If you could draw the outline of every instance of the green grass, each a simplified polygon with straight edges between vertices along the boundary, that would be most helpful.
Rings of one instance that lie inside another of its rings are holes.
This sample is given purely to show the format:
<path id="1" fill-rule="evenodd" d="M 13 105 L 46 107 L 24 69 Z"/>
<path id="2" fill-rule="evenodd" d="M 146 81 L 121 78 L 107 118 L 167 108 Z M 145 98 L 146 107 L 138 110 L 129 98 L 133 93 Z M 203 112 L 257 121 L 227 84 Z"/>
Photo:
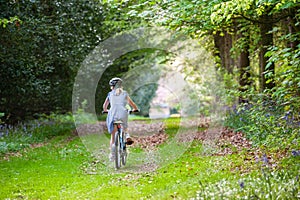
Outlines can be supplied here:
<path id="1" fill-rule="evenodd" d="M 70 130 L 65 130 L 65 132 L 50 139 L 42 146 L 35 148 L 26 148 L 11 156 L 0 159 L 0 199 L 193 199 L 222 199 L 245 199 L 257 196 L 262 199 L 271 199 L 266 194 L 270 194 L 288 199 L 295 199 L 299 193 L 299 179 L 297 183 L 297 174 L 299 170 L 299 157 L 286 157 L 282 165 L 286 170 L 273 172 L 259 164 L 244 163 L 244 155 L 211 156 L 204 154 L 200 141 L 193 141 L 182 154 L 170 162 L 160 162 L 159 169 L 152 171 L 142 170 L 142 172 L 137 172 L 142 165 L 136 165 L 133 155 L 142 151 L 141 149 L 132 149 L 128 161 L 128 165 L 116 172 L 112 164 L 99 161 L 108 159 L 91 155 L 87 150 L 81 138 L 72 135 Z M 177 122 L 172 119 L 166 121 L 167 127 L 167 132 L 171 134 L 178 129 Z M 242 173 L 234 168 L 241 166 L 253 169 L 248 173 Z M 162 150 L 160 154 L 171 153 Z M 245 187 L 240 187 L 242 182 Z M 92 134 L 87 137 L 94 137 Z M 286 166 L 294 166 L 289 168 Z"/>

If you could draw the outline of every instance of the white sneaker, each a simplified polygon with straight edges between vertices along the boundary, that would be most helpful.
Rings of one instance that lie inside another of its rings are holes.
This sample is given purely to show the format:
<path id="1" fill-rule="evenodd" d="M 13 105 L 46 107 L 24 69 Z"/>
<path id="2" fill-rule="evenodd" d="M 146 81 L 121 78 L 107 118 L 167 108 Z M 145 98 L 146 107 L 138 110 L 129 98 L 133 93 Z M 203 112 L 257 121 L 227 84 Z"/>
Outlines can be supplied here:
<path id="1" fill-rule="evenodd" d="M 130 136 L 129 132 L 128 134 L 127 132 L 125 138 L 126 136 L 126 144 L 128 145 L 132 145 L 134 142 Z"/>

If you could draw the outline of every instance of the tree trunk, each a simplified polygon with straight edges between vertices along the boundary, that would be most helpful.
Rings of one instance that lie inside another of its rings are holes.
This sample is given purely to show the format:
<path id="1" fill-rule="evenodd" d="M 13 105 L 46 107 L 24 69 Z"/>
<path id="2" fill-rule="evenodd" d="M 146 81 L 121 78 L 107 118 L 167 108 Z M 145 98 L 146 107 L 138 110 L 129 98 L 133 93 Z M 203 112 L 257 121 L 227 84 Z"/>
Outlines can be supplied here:
<path id="1" fill-rule="evenodd" d="M 242 92 L 246 91 L 248 87 L 249 86 L 251 85 L 250 76 L 250 61 L 249 57 L 250 55 L 249 51 L 249 47 L 244 47 L 244 48 L 240 55 L 239 56 L 238 62 L 239 76 L 239 90 Z M 239 102 L 242 103 L 248 102 L 247 101 L 247 100 L 240 96 L 239 98 Z"/>
<path id="2" fill-rule="evenodd" d="M 275 71 L 275 66 L 273 62 L 266 70 L 266 68 L 268 58 L 264 56 L 268 50 L 268 47 L 273 46 L 273 34 L 268 32 L 272 31 L 273 26 L 269 19 L 271 18 L 267 15 L 263 15 L 261 19 L 262 23 L 259 25 L 260 29 L 261 39 L 261 43 L 259 56 L 260 62 L 259 61 L 260 67 L 260 88 L 262 92 L 265 89 L 272 89 L 275 85 L 273 78 Z"/>
<path id="3" fill-rule="evenodd" d="M 237 63 L 236 64 L 239 71 L 239 75 L 238 79 L 239 83 L 239 91 L 244 92 L 248 89 L 251 84 L 250 76 L 251 78 L 250 69 L 250 51 L 249 53 L 250 45 L 250 37 L 249 33 L 247 29 L 241 29 L 241 26 L 244 26 L 235 21 L 235 26 L 236 40 L 240 40 L 241 39 L 246 42 L 243 42 L 243 46 L 240 47 L 240 52 L 237 59 Z M 239 103 L 245 103 L 249 101 L 242 96 L 244 95 L 240 95 L 239 98 Z"/>
<path id="4" fill-rule="evenodd" d="M 221 32 L 216 32 L 218 33 L 214 35 L 214 39 L 215 47 L 217 50 L 215 54 L 217 56 L 220 58 L 220 63 L 222 67 L 222 68 L 226 69 L 227 72 L 231 74 L 233 73 L 234 60 L 232 59 L 230 51 L 232 47 L 232 37 L 229 33 L 225 32 L 223 37 L 220 33 Z"/>
<path id="5" fill-rule="evenodd" d="M 296 15 L 297 11 L 295 7 L 294 9 L 291 10 L 291 16 L 287 18 L 288 32 L 289 34 L 293 35 L 299 32 L 300 31 L 299 24 L 298 22 L 297 24 L 297 19 Z M 297 45 L 299 45 L 300 44 L 300 40 L 298 37 L 296 40 L 292 41 L 289 42 L 288 47 L 292 48 L 293 50 L 297 49 Z"/>

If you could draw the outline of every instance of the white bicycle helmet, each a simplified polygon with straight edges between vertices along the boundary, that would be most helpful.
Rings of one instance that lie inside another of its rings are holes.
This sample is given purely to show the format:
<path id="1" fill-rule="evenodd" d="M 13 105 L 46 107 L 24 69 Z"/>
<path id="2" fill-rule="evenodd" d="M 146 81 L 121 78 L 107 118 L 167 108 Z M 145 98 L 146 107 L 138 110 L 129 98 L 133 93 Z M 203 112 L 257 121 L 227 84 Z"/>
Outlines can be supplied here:
<path id="1" fill-rule="evenodd" d="M 109 82 L 109 85 L 114 87 L 115 86 L 118 84 L 119 85 L 121 85 L 122 81 L 122 79 L 117 77 L 112 78 Z"/>

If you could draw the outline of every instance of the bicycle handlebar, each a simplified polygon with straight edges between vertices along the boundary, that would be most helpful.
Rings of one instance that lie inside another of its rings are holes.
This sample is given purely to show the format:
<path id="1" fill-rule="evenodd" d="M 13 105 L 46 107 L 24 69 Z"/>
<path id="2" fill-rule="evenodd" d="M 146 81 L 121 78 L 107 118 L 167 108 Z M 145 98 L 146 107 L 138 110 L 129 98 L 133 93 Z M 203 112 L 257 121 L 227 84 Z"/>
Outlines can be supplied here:
<path id="1" fill-rule="evenodd" d="M 138 110 L 132 110 L 128 111 L 129 114 L 136 113 L 140 112 L 139 108 Z M 102 111 L 102 114 L 107 114 L 109 112 L 107 111 Z"/>
<path id="2" fill-rule="evenodd" d="M 131 110 L 130 109 L 129 114 L 136 113 L 140 112 L 140 110 Z"/>

